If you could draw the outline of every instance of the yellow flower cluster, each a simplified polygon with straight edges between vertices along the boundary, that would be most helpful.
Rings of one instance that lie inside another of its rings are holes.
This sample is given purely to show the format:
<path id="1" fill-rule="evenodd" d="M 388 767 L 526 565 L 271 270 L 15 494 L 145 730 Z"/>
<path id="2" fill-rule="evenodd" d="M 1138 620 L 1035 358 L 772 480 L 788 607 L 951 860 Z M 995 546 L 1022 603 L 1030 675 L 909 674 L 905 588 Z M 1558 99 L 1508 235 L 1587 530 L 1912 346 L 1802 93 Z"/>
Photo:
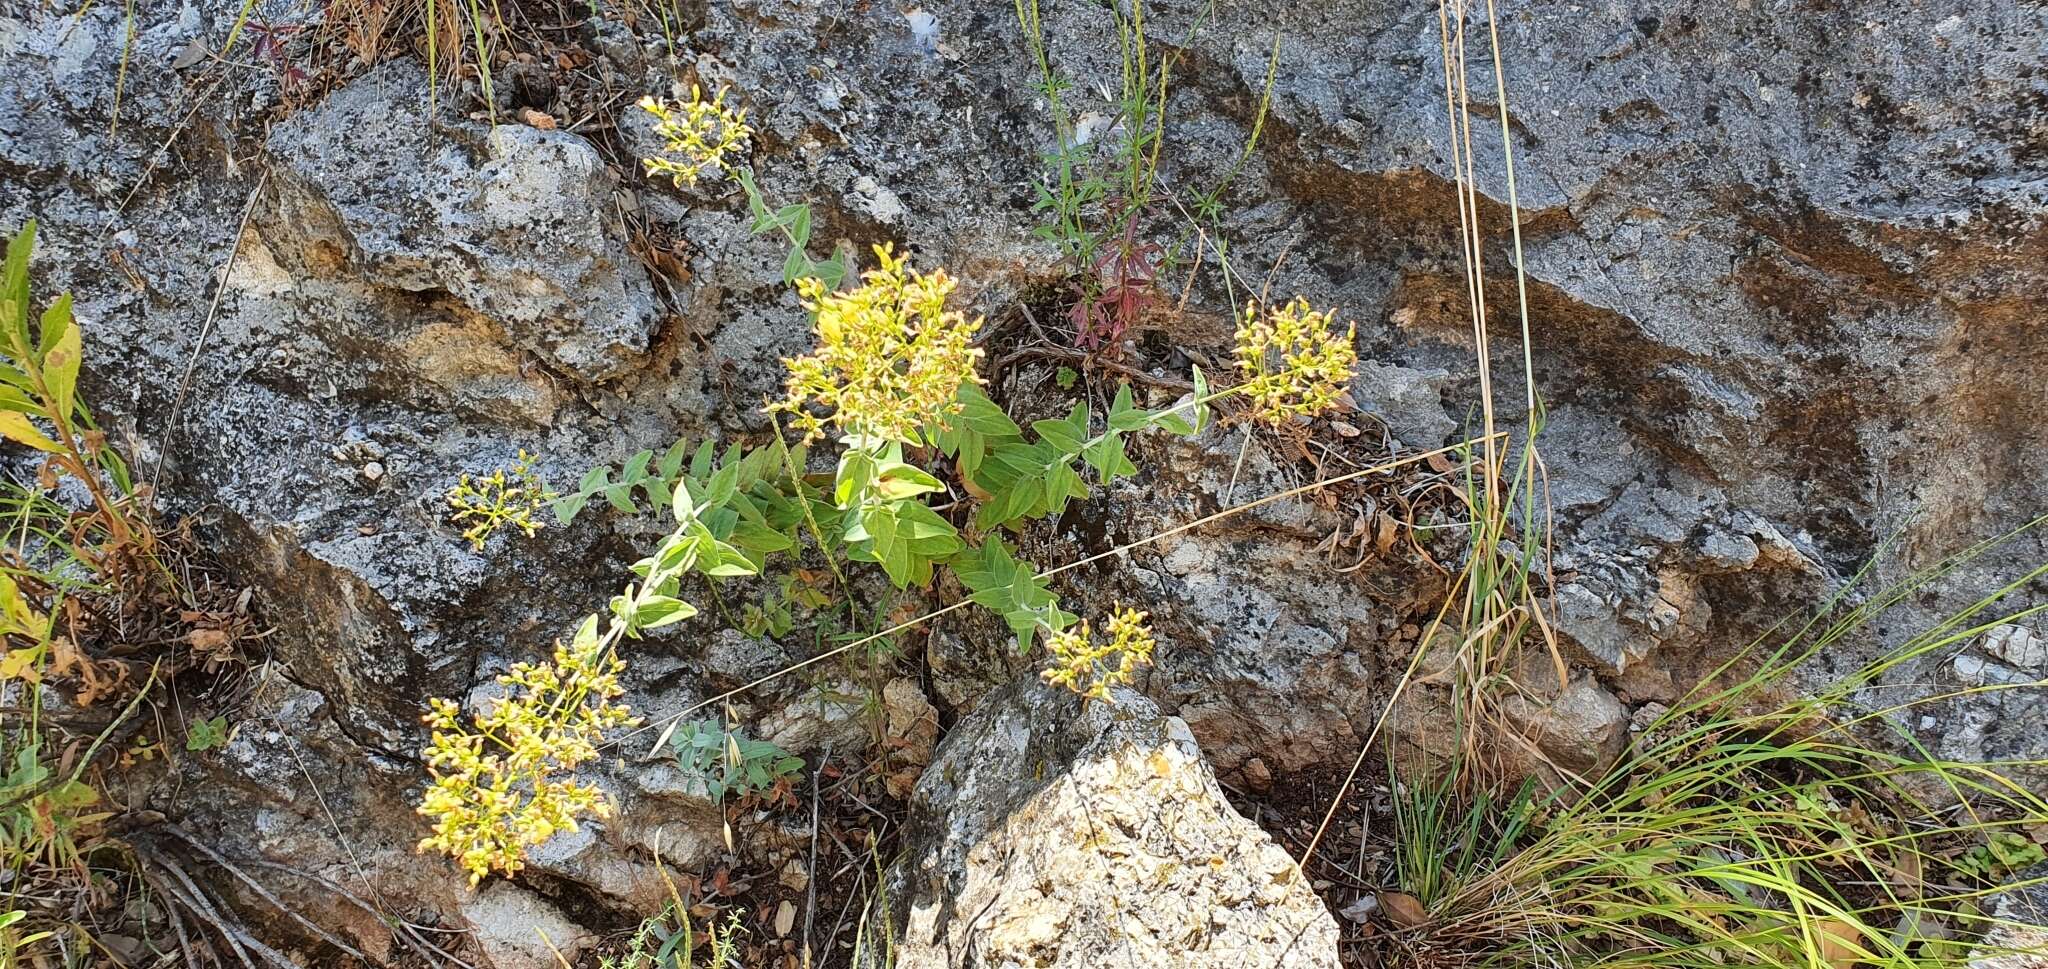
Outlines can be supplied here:
<path id="1" fill-rule="evenodd" d="M 546 489 L 532 465 L 532 457 L 522 448 L 512 469 L 499 469 L 487 477 L 473 479 L 468 473 L 461 476 L 457 485 L 448 492 L 447 499 L 455 523 L 469 525 L 462 534 L 478 551 L 482 550 L 489 537 L 500 528 L 509 525 L 532 537 L 542 526 L 535 514 L 559 496 Z"/>
<path id="2" fill-rule="evenodd" d="M 1119 606 L 1110 616 L 1108 624 L 1109 643 L 1099 646 L 1094 644 L 1088 622 L 1083 621 L 1077 629 L 1054 634 L 1047 646 L 1054 663 L 1040 674 L 1047 683 L 1066 688 L 1089 698 L 1109 701 L 1109 688 L 1132 683 L 1137 667 L 1149 665 L 1156 644 L 1150 629 L 1145 623 L 1148 613 Z"/>
<path id="3" fill-rule="evenodd" d="M 665 151 L 681 158 L 651 157 L 642 159 L 649 176 L 667 175 L 677 187 L 694 186 L 702 175 L 723 176 L 728 169 L 727 156 L 741 152 L 753 130 L 746 122 L 744 110 L 725 106 L 727 90 L 722 87 L 710 102 L 701 98 L 701 89 L 693 85 L 689 100 L 676 109 L 650 96 L 643 98 L 637 106 L 657 118 L 655 133 L 665 140 Z"/>
<path id="4" fill-rule="evenodd" d="M 809 355 L 783 361 L 788 370 L 786 399 L 769 404 L 769 411 L 789 411 L 809 441 L 822 434 L 828 422 L 850 435 L 919 444 L 921 427 L 944 427 L 947 418 L 959 411 L 958 391 L 963 382 L 981 383 L 976 367 L 983 352 L 972 344 L 983 320 L 945 309 L 946 300 L 957 285 L 942 269 L 922 275 L 885 245 L 874 248 L 879 267 L 864 273 L 862 287 L 834 293 L 815 277 L 796 280 L 804 307 L 814 315 L 818 347 Z M 805 408 L 813 400 L 828 411 L 823 417 Z"/>
<path id="5" fill-rule="evenodd" d="M 596 638 L 594 620 L 570 647 L 557 646 L 552 663 L 518 664 L 498 680 L 511 691 L 465 725 L 456 701 L 436 698 L 424 720 L 432 729 L 430 744 L 423 752 L 432 779 L 418 812 L 433 819 L 432 835 L 419 842 L 418 850 L 439 850 L 451 856 L 470 873 L 472 886 L 494 868 L 508 875 L 522 869 L 525 850 L 561 832 L 575 831 L 579 814 L 609 815 L 610 805 L 598 787 L 561 776 L 596 758 L 604 730 L 635 722 L 628 708 L 612 701 L 624 691 L 617 679 L 625 664 Z"/>
<path id="6" fill-rule="evenodd" d="M 1298 297 L 1284 307 L 1261 313 L 1255 303 L 1248 304 L 1236 333 L 1235 358 L 1245 381 L 1237 390 L 1253 400 L 1253 415 L 1276 424 L 1295 416 L 1311 416 L 1330 408 L 1348 388 L 1356 370 L 1355 323 L 1340 336 L 1334 330 L 1334 311 L 1316 312 L 1305 298 Z"/>

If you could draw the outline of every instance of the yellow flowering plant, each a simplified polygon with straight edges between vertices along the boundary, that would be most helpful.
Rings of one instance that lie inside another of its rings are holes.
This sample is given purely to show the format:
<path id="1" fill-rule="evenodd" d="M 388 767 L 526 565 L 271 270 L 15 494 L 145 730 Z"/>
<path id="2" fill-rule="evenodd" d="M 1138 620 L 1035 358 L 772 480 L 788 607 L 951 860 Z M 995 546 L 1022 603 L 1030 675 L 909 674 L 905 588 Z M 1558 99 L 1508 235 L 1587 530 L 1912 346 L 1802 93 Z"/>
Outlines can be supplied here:
<path id="1" fill-rule="evenodd" d="M 1257 418 L 1275 423 L 1323 412 L 1337 403 L 1356 373 L 1355 323 L 1340 335 L 1335 330 L 1335 310 L 1317 311 L 1301 296 L 1279 308 L 1262 311 L 1256 303 L 1248 303 L 1237 329 L 1234 356 L 1244 382 L 1234 389 L 1252 400 L 1252 412 Z"/>
<path id="2" fill-rule="evenodd" d="M 473 477 L 465 472 L 445 496 L 455 523 L 466 526 L 462 535 L 480 552 L 492 534 L 505 527 L 514 527 L 530 538 L 543 526 L 536 515 L 559 496 L 548 490 L 533 467 L 531 455 L 521 448 L 511 469 L 498 469 L 487 476 Z"/>
<path id="3" fill-rule="evenodd" d="M 823 434 L 828 423 L 854 439 L 921 445 L 924 428 L 946 428 L 949 418 L 961 411 L 961 386 L 982 383 L 977 367 L 984 352 L 973 344 L 982 322 L 946 306 L 957 284 L 943 269 L 921 274 L 887 244 L 874 247 L 877 267 L 862 274 L 861 287 L 835 293 L 814 277 L 796 281 L 803 307 L 812 314 L 817 345 L 811 353 L 782 361 L 787 369 L 786 396 L 767 409 L 788 412 L 808 442 Z"/>
<path id="4" fill-rule="evenodd" d="M 641 159 L 649 177 L 668 177 L 677 188 L 696 186 L 701 177 L 730 178 L 747 196 L 753 234 L 779 232 L 792 245 L 784 266 L 785 281 L 793 284 L 802 279 L 820 280 L 827 289 L 836 288 L 846 273 L 846 264 L 837 256 L 823 260 L 811 260 L 806 250 L 811 234 L 811 210 L 807 204 L 797 203 L 771 208 L 750 169 L 733 163 L 743 153 L 754 130 L 746 123 L 744 110 L 725 104 L 728 89 L 722 87 L 710 101 L 703 100 L 700 88 L 693 85 L 689 100 L 676 107 L 648 95 L 637 105 L 657 119 L 655 131 L 664 141 L 663 153 Z"/>
<path id="5" fill-rule="evenodd" d="M 595 614 L 584 619 L 568 646 L 557 645 L 552 663 L 518 664 L 498 680 L 509 692 L 464 720 L 459 703 L 436 698 L 423 719 L 431 733 L 423 755 L 431 780 L 417 811 L 433 820 L 432 833 L 417 846 L 450 854 L 470 874 L 472 885 L 494 870 L 509 874 L 521 869 L 526 850 L 561 832 L 575 831 L 579 815 L 608 816 L 610 805 L 600 789 L 569 775 L 598 756 L 606 730 L 635 723 L 631 710 L 616 700 L 624 693 L 618 677 L 625 667 L 616 650 L 622 640 L 696 615 L 695 607 L 676 596 L 681 578 L 694 570 L 714 577 L 753 574 L 757 568 L 744 551 L 718 538 L 704 520 L 728 510 L 720 506 L 735 494 L 731 476 L 695 495 L 688 481 L 678 484 L 670 501 L 678 525 L 654 553 L 631 566 L 640 579 L 611 600 L 608 622 Z"/>
<path id="6" fill-rule="evenodd" d="M 1108 702 L 1110 688 L 1132 684 L 1137 668 L 1149 665 L 1156 643 L 1150 628 L 1146 623 L 1147 613 L 1119 605 L 1111 614 L 1107 623 L 1107 642 L 1096 642 L 1088 622 L 1083 620 L 1077 628 L 1057 632 L 1050 636 L 1048 644 L 1051 665 L 1040 673 L 1046 683 L 1063 687 L 1090 699 Z"/>
<path id="7" fill-rule="evenodd" d="M 632 722 L 632 713 L 615 699 L 624 691 L 617 679 L 625 664 L 601 642 L 593 615 L 569 645 L 557 645 L 552 663 L 519 663 L 497 681 L 510 690 L 464 724 L 456 701 L 435 699 L 424 719 L 432 733 L 423 755 L 433 778 L 418 811 L 434 819 L 433 833 L 419 843 L 420 850 L 439 850 L 455 858 L 470 875 L 472 886 L 493 869 L 509 874 L 521 870 L 526 849 L 544 842 L 559 832 L 576 831 L 578 814 L 610 815 L 606 796 L 594 785 L 564 777 L 595 758 L 605 730 Z"/>
<path id="8" fill-rule="evenodd" d="M 703 99 L 701 89 L 693 84 L 690 99 L 674 107 L 651 96 L 642 98 L 637 105 L 656 119 L 655 133 L 663 139 L 666 154 L 643 158 L 648 175 L 669 177 L 677 187 L 694 186 L 706 173 L 722 178 L 731 168 L 730 157 L 743 154 L 753 130 L 746 122 L 744 110 L 725 104 L 728 89 L 722 88 L 708 101 Z"/>

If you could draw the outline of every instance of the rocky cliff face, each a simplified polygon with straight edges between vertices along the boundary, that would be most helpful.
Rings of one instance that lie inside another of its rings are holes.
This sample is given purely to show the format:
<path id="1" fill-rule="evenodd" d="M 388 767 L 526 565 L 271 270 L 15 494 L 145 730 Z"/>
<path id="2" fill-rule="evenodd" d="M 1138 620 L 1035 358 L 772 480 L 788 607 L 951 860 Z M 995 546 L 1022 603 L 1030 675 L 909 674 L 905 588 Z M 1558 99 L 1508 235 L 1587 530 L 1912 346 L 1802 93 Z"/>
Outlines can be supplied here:
<path id="1" fill-rule="evenodd" d="M 142 0 L 116 118 L 124 22 L 115 5 L 64 16 L 29 4 L 0 15 L 0 228 L 41 220 L 40 285 L 74 290 L 88 334 L 88 389 L 173 511 L 190 516 L 253 584 L 279 631 L 235 743 L 151 803 L 233 855 L 282 862 L 400 906 L 408 918 L 480 930 L 632 909 L 662 896 L 653 861 L 696 866 L 719 851 L 718 815 L 639 764 L 605 774 L 627 811 L 538 865 L 534 878 L 475 897 L 437 860 L 412 856 L 421 697 L 466 694 L 616 590 L 645 526 L 600 516 L 472 552 L 443 520 L 438 497 L 457 476 L 532 450 L 554 482 L 678 437 L 732 439 L 767 428 L 756 407 L 807 337 L 773 242 L 752 236 L 736 195 L 651 185 L 635 168 L 653 137 L 623 104 L 684 78 L 736 89 L 760 128 L 752 157 L 771 196 L 813 202 L 824 239 L 899 243 L 960 278 L 969 304 L 994 319 L 1063 276 L 1030 205 L 1052 135 L 1009 7 L 940 1 L 916 10 L 778 0 L 693 6 L 674 51 L 596 15 L 575 27 L 585 79 L 556 89 L 503 83 L 495 131 L 459 85 L 431 92 L 411 58 L 355 67 L 329 94 L 285 89 L 271 71 L 213 58 L 233 12 Z M 1664 699 L 1895 541 L 1869 581 L 1881 584 L 2048 509 L 2048 180 L 2048 9 L 2009 2 L 1567 4 L 1542 0 L 1499 6 L 1536 385 L 1543 397 L 1558 620 L 1578 674 L 1564 702 L 1523 711 L 1574 758 L 1611 749 L 1630 709 Z M 1463 429 L 1477 395 L 1436 12 L 1426 5 L 1263 1 L 1153 4 L 1151 42 L 1175 54 L 1161 183 L 1200 192 L 1232 168 L 1253 131 L 1276 33 L 1281 51 L 1259 143 L 1225 192 L 1223 226 L 1239 269 L 1358 320 L 1363 369 L 1341 449 L 1294 453 L 1226 426 L 1187 443 L 1145 445 L 1145 474 L 1028 539 L 1030 555 L 1056 562 L 1312 479 L 1313 465 L 1437 447 Z M 1075 582 L 1074 593 L 1146 602 L 1159 625 L 1160 663 L 1138 686 L 1190 730 L 1222 776 L 1245 785 L 1349 763 L 1442 588 L 1422 543 L 1381 541 L 1381 516 L 1433 487 L 1420 479 L 1270 507 L 1154 546 Z M 808 654 L 807 640 L 751 642 L 700 624 L 648 640 L 634 658 L 632 702 L 648 712 L 675 710 Z M 2039 695 L 1956 701 L 1914 726 L 1954 756 L 2042 756 Z M 939 625 L 919 646 L 948 721 L 1017 671 L 1001 629 L 969 620 Z M 1158 377 L 1225 357 L 1233 295 L 1198 275 L 1180 313 L 1159 316 L 1136 359 Z M 807 755 L 861 735 L 824 684 L 783 681 L 741 698 L 737 711 Z M 1054 4 L 1045 30 L 1080 110 L 1110 120 L 1097 91 L 1117 83 L 1113 27 L 1093 4 Z M 1473 126 L 1490 304 L 1504 323 L 1516 304 L 1500 128 Z M 1938 684 L 2046 673 L 2021 628 L 1941 669 L 1899 670 L 1900 679 Z M 395 944 L 360 908 L 306 880 L 275 888 L 368 947 Z M 2048 553 L 2037 533 L 1964 566 L 1941 585 L 1961 595 Z M 1946 604 L 1930 599 L 1831 658 L 1852 664 Z M 1024 360 L 994 390 L 1026 399 L 1051 368 Z M 1466 66 L 1475 105 L 1492 110 L 1493 65 L 1475 50 Z M 1523 350 L 1499 322 L 1493 351 L 1509 373 Z M 522 106 L 561 120 L 551 131 L 511 122 Z"/>

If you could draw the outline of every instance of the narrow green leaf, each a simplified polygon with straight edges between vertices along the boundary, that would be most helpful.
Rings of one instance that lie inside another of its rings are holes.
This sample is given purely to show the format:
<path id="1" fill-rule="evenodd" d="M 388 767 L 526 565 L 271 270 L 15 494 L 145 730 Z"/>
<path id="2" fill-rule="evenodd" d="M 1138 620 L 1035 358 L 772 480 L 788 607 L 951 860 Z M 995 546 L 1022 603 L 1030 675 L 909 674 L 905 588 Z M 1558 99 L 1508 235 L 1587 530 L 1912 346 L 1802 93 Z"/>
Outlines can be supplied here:
<path id="1" fill-rule="evenodd" d="M 0 383 L 0 410 L 29 414 L 40 414 L 40 408 L 25 392 L 13 386 Z"/>
<path id="2" fill-rule="evenodd" d="M 842 508 L 849 507 L 857 496 L 872 491 L 878 470 L 874 457 L 864 451 L 850 450 L 843 453 L 835 482 L 834 497 L 836 504 Z"/>
<path id="3" fill-rule="evenodd" d="M 623 513 L 633 513 L 638 510 L 631 500 L 632 485 L 622 483 L 612 485 L 604 490 L 603 496 L 614 508 Z"/>
<path id="4" fill-rule="evenodd" d="M 944 485 L 937 478 L 913 466 L 897 461 L 881 467 L 874 483 L 874 490 L 886 498 L 901 499 L 932 492 L 943 491 Z"/>
<path id="5" fill-rule="evenodd" d="M 665 481 L 673 480 L 681 473 L 683 463 L 689 454 L 687 439 L 679 439 L 664 452 L 656 466 L 657 474 Z"/>
<path id="6" fill-rule="evenodd" d="M 41 317 L 40 335 L 37 344 L 39 356 L 48 354 L 62 337 L 65 331 L 74 327 L 72 307 L 72 295 L 67 292 L 60 295 L 56 301 L 44 311 Z"/>
<path id="7" fill-rule="evenodd" d="M 740 469 L 739 464 L 731 463 L 723 466 L 710 477 L 704 500 L 705 505 L 714 507 L 723 506 L 736 495 Z"/>
<path id="8" fill-rule="evenodd" d="M 789 550 L 795 546 L 795 542 L 784 533 L 753 521 L 744 521 L 735 526 L 731 537 L 734 544 L 742 548 L 761 553 L 771 553 Z"/>
<path id="9" fill-rule="evenodd" d="M 1112 432 L 1084 450 L 1083 458 L 1089 466 L 1096 469 L 1100 483 L 1109 484 L 1118 478 L 1136 474 L 1137 468 L 1127 457 L 1122 435 Z"/>
<path id="10" fill-rule="evenodd" d="M 34 244 L 37 226 L 35 220 L 29 219 L 7 246 L 4 273 L 0 273 L 0 304 L 5 304 L 6 313 L 0 321 L 14 336 L 16 346 L 27 347 L 29 339 L 29 299 L 27 266 Z"/>
<path id="11" fill-rule="evenodd" d="M 790 233 L 798 250 L 802 250 L 810 240 L 812 212 L 809 206 L 800 204 L 787 207 L 785 211 L 793 210 L 789 223 Z"/>
<path id="12" fill-rule="evenodd" d="M 685 477 L 680 481 L 676 481 L 676 492 L 670 495 L 670 504 L 674 504 L 676 512 L 676 523 L 691 522 L 696 519 L 696 502 L 690 498 L 690 479 Z"/>

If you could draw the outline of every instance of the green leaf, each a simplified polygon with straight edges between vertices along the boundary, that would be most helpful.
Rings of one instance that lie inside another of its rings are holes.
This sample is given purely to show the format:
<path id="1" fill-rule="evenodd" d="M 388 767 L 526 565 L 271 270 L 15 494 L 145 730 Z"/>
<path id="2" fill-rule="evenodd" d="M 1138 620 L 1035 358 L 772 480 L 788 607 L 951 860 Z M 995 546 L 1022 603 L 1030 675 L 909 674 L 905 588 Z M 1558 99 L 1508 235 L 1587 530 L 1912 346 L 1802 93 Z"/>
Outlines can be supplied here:
<path id="1" fill-rule="evenodd" d="M 1186 437 L 1195 434 L 1197 430 L 1196 426 L 1183 416 L 1180 408 L 1170 408 L 1148 415 L 1150 424 L 1178 436 Z"/>
<path id="2" fill-rule="evenodd" d="M 9 389 L 15 389 L 24 394 L 30 394 L 35 393 L 35 388 L 32 380 L 21 370 L 4 362 L 0 362 L 0 384 Z"/>
<path id="3" fill-rule="evenodd" d="M 697 519 L 697 506 L 690 493 L 688 479 L 682 479 L 676 483 L 671 498 L 674 518 L 680 525 Z"/>
<path id="4" fill-rule="evenodd" d="M 1127 456 L 1121 435 L 1113 432 L 1106 435 L 1083 451 L 1083 460 L 1098 472 L 1098 481 L 1106 485 L 1118 478 L 1136 474 L 1137 469 Z M 1085 493 L 1076 497 L 1085 498 Z"/>
<path id="5" fill-rule="evenodd" d="M 1112 405 L 1108 420 L 1111 430 L 1118 432 L 1131 432 L 1145 427 L 1150 421 L 1150 414 L 1134 406 L 1132 400 L 1132 392 L 1129 384 L 1120 384 L 1117 394 Z"/>
<path id="6" fill-rule="evenodd" d="M 651 563 L 647 570 L 640 570 L 637 562 L 635 570 L 644 576 L 657 572 L 670 575 L 678 575 L 695 566 L 698 555 L 702 553 L 702 543 L 696 535 L 680 531 L 669 536 L 650 559 L 641 561 Z"/>
<path id="7" fill-rule="evenodd" d="M 812 264 L 809 273 L 811 277 L 820 280 L 828 291 L 837 289 L 848 272 L 848 267 L 843 259 L 835 255 L 833 258 Z"/>
<path id="8" fill-rule="evenodd" d="M 888 499 L 903 499 L 926 493 L 944 491 L 944 485 L 937 478 L 922 470 L 901 461 L 892 461 L 881 466 L 873 487 L 876 492 Z"/>
<path id="9" fill-rule="evenodd" d="M 634 611 L 632 622 L 635 627 L 641 629 L 653 629 L 681 621 L 697 614 L 697 609 L 687 602 L 670 596 L 652 595 L 643 600 Z"/>
<path id="10" fill-rule="evenodd" d="M 806 246 L 810 238 L 812 213 L 808 205 L 798 204 L 785 207 L 784 212 L 788 217 L 788 226 L 795 248 L 800 251 Z"/>
<path id="11" fill-rule="evenodd" d="M 45 309 L 41 317 L 40 335 L 37 344 L 39 356 L 45 356 L 54 348 L 66 330 L 74 328 L 72 305 L 72 295 L 68 292 L 60 295 L 52 305 Z"/>
<path id="12" fill-rule="evenodd" d="M 637 481 L 645 477 L 646 469 L 654 457 L 652 450 L 643 449 L 630 457 L 626 462 L 619 475 L 621 481 Z"/>
<path id="13" fill-rule="evenodd" d="M 768 553 L 785 551 L 795 547 L 795 542 L 789 535 L 749 519 L 736 525 L 731 536 L 733 543 L 741 548 L 760 553 Z"/>
<path id="14" fill-rule="evenodd" d="M 21 348 L 29 347 L 29 299 L 27 266 L 34 243 L 37 225 L 31 218 L 8 244 L 4 272 L 0 272 L 0 326 L 6 326 L 13 335 L 10 342 Z"/>
<path id="15" fill-rule="evenodd" d="M 848 450 L 843 452 L 837 471 L 834 490 L 834 500 L 839 507 L 846 508 L 853 504 L 856 497 L 872 490 L 879 471 L 875 457 L 867 452 L 859 450 Z"/>
<path id="16" fill-rule="evenodd" d="M 894 585 L 900 588 L 908 585 L 912 570 L 908 545 L 899 532 L 895 509 L 889 505 L 878 505 L 865 510 L 861 516 L 861 525 L 867 536 L 874 558 L 883 568 Z"/>
<path id="17" fill-rule="evenodd" d="M 1041 440 L 1065 454 L 1078 454 L 1083 448 L 1086 438 L 1085 429 L 1077 432 L 1071 423 L 1065 420 L 1041 420 L 1033 422 L 1032 428 Z"/>
<path id="18" fill-rule="evenodd" d="M 972 601 L 1001 615 L 1017 637 L 1019 652 L 1030 650 L 1036 630 L 1043 627 L 1055 632 L 1065 630 L 1076 618 L 1059 609 L 1056 596 L 1048 589 L 1048 580 L 1039 576 L 1029 562 L 1016 559 L 999 536 L 991 536 L 981 547 L 964 549 L 949 562 L 955 573 L 970 591 Z"/>
<path id="19" fill-rule="evenodd" d="M 579 650 L 585 650 L 594 646 L 599 640 L 599 616 L 592 614 L 585 618 L 574 635 L 572 641 L 575 648 Z"/>
<path id="20" fill-rule="evenodd" d="M 750 213 L 753 217 L 752 232 L 757 235 L 772 229 L 775 225 L 773 216 L 764 201 L 750 169 L 746 168 L 734 169 L 734 176 L 741 185 L 747 196 Z"/>
<path id="21" fill-rule="evenodd" d="M 722 507 L 731 501 L 737 492 L 741 467 L 736 463 L 727 463 L 709 478 L 703 503 L 707 506 Z"/>
<path id="22" fill-rule="evenodd" d="M 71 422 L 78 399 L 78 365 L 84 362 L 84 337 L 72 322 L 72 295 L 65 293 L 43 315 L 43 337 L 46 341 L 55 333 L 55 346 L 47 346 L 43 352 L 43 385 L 49 388 L 49 402 L 55 406 L 55 417 Z"/>
<path id="23" fill-rule="evenodd" d="M 664 452 L 656 466 L 656 473 L 664 482 L 676 479 L 681 472 L 684 461 L 690 453 L 686 439 L 679 439 Z M 667 500 L 665 494 L 662 500 Z"/>
<path id="24" fill-rule="evenodd" d="M 700 564 L 700 571 L 709 576 L 722 578 L 744 576 L 758 574 L 758 569 L 754 564 L 740 549 L 728 544 L 720 542 L 714 545 L 714 555 L 707 557 L 707 564 Z"/>
<path id="25" fill-rule="evenodd" d="M 957 467 L 964 478 L 974 481 L 990 448 L 996 445 L 1021 440 L 1022 432 L 1012 420 L 972 382 L 961 384 L 957 395 L 960 411 L 949 419 L 945 429 L 933 429 L 930 436 L 935 446 L 948 456 L 955 458 Z"/>
<path id="26" fill-rule="evenodd" d="M 71 813 L 96 803 L 101 795 L 85 782 L 73 779 L 64 781 L 45 793 L 43 797 L 50 806 L 62 812 Z"/>
<path id="27" fill-rule="evenodd" d="M 954 418 L 955 422 L 964 422 L 973 429 L 991 438 L 1021 439 L 1022 432 L 1019 426 L 975 384 L 970 382 L 961 384 L 958 397 L 962 405 L 961 413 Z"/>
<path id="28" fill-rule="evenodd" d="M 200 752 L 224 746 L 228 740 L 227 718 L 223 715 L 209 719 L 197 719 L 188 726 L 188 734 L 185 749 L 190 752 Z"/>
<path id="29" fill-rule="evenodd" d="M 898 510 L 898 533 L 908 548 L 910 582 L 922 586 L 930 582 L 933 564 L 959 552 L 965 546 L 954 527 L 931 509 L 918 502 L 903 502 Z"/>
<path id="30" fill-rule="evenodd" d="M 1046 514 L 1055 515 L 1064 513 L 1069 499 L 1086 499 L 1089 491 L 1083 479 L 1070 463 L 1063 461 L 1048 469 L 1045 481 L 1045 494 Z"/>
<path id="31" fill-rule="evenodd" d="M 632 487 L 631 483 L 619 483 L 606 488 L 602 494 L 614 508 L 624 513 L 633 513 L 638 510 L 631 500 Z"/>

